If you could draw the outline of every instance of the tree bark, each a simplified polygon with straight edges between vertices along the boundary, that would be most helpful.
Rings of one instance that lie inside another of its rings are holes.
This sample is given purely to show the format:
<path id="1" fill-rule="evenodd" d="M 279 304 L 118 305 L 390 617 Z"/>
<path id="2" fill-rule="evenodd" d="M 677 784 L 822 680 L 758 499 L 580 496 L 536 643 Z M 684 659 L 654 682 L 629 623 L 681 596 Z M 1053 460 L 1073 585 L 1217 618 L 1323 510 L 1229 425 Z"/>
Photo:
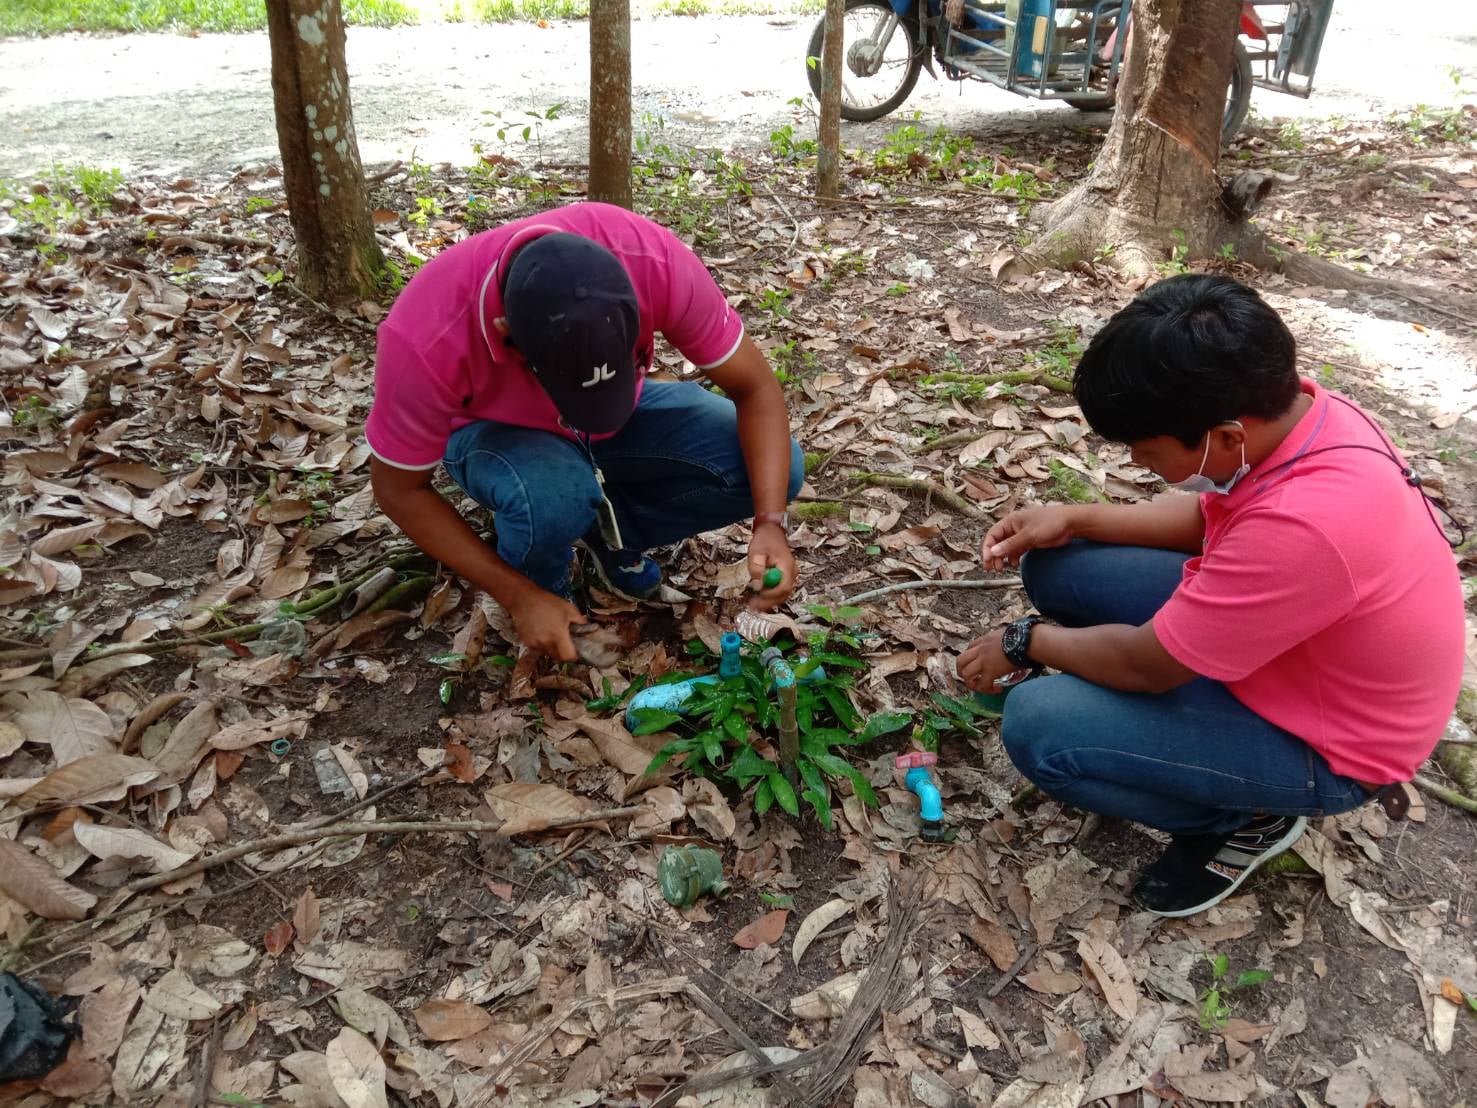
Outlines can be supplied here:
<path id="1" fill-rule="evenodd" d="M 844 0 L 827 0 L 821 63 L 821 88 L 817 170 L 817 197 L 821 200 L 836 199 L 839 195 L 841 152 L 840 147 L 840 108 L 843 79 L 843 26 L 845 9 Z"/>
<path id="2" fill-rule="evenodd" d="M 631 61 L 629 0 L 592 0 L 590 10 L 590 54 L 589 199 L 632 208 L 631 167 Z"/>
<path id="3" fill-rule="evenodd" d="M 1124 63 L 1112 125 L 1088 179 L 1048 209 L 1045 231 L 1032 250 L 1050 264 L 1065 265 L 1112 246 L 1117 264 L 1143 271 L 1178 250 L 1183 257 L 1205 257 L 1236 237 L 1219 202 L 1221 190 L 1215 173 L 1227 87 L 1230 77 L 1241 0 L 1135 0 L 1131 46 Z"/>
<path id="4" fill-rule="evenodd" d="M 309 297 L 338 304 L 372 295 L 384 260 L 375 238 L 353 122 L 345 55 L 346 32 L 340 0 L 266 0 L 276 121 L 290 216 L 297 244 L 297 284 Z"/>

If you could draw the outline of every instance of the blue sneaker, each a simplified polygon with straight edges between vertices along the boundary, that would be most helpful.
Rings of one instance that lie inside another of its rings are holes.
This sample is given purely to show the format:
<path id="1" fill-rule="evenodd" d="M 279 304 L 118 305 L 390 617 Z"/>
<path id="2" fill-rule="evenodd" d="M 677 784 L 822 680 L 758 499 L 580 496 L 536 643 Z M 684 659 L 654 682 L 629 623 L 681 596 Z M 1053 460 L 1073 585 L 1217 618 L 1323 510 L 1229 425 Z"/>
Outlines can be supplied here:
<path id="1" fill-rule="evenodd" d="M 661 570 L 653 559 L 639 551 L 621 549 L 612 551 L 596 536 L 591 535 L 576 542 L 576 546 L 588 554 L 588 563 L 605 588 L 633 600 L 645 600 L 657 594 L 662 582 Z"/>

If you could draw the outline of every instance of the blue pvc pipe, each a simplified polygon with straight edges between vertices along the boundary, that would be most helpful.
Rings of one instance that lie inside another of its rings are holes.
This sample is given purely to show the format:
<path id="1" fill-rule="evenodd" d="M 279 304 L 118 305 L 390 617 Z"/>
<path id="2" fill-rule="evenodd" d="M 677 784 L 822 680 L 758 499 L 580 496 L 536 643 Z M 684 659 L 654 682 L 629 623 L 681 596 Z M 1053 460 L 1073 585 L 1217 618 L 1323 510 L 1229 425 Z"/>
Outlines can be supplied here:
<path id="1" fill-rule="evenodd" d="M 920 803 L 919 815 L 922 821 L 937 823 L 943 819 L 943 814 L 941 794 L 928 769 L 924 767 L 915 767 L 908 770 L 905 777 L 905 786 L 919 797 Z"/>
<path id="2" fill-rule="evenodd" d="M 719 677 L 724 680 L 728 680 L 739 677 L 742 673 L 740 654 L 742 639 L 737 632 L 728 632 L 723 634 L 720 641 L 721 653 L 719 668 Z"/>
<path id="3" fill-rule="evenodd" d="M 682 681 L 652 686 L 640 690 L 628 704 L 625 715 L 625 724 L 628 729 L 634 729 L 639 723 L 638 713 L 645 710 L 660 710 L 681 712 L 686 702 L 703 686 L 718 683 L 719 677 L 712 675 L 704 675 Z"/>

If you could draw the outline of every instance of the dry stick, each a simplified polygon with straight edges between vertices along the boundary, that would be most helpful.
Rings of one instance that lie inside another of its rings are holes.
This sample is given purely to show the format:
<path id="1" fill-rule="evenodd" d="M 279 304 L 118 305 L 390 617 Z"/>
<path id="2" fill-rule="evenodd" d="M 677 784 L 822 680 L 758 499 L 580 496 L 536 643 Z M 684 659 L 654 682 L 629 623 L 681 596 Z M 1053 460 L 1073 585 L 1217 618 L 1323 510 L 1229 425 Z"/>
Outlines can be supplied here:
<path id="1" fill-rule="evenodd" d="M 1011 966 L 993 986 L 987 991 L 986 996 L 991 999 L 997 997 L 1018 975 L 1024 967 L 1039 949 L 1038 944 L 1031 942 Z"/>
<path id="2" fill-rule="evenodd" d="M 689 979 L 687 993 L 708 1016 L 724 1030 L 736 1044 L 746 1051 L 760 1064 L 768 1064 L 771 1060 L 764 1050 L 722 1007 L 697 981 Z M 790 1101 L 798 1104 L 804 1099 L 800 1089 L 786 1077 L 776 1075 L 775 1084 Z M 646 934 L 652 946 L 656 951 L 668 976 L 672 974 L 670 962 L 665 951 L 649 929 Z"/>
<path id="3" fill-rule="evenodd" d="M 918 478 L 901 475 L 869 472 L 857 472 L 849 475 L 854 483 L 876 487 L 908 489 L 923 492 L 961 513 L 978 520 L 985 520 L 989 518 L 985 513 L 956 493 L 927 478 Z"/>
<path id="4" fill-rule="evenodd" d="M 644 810 L 644 806 L 634 805 L 553 818 L 543 826 L 509 834 L 501 829 L 505 824 L 479 820 L 447 820 L 364 822 L 347 822 L 264 837 L 191 862 L 165 873 L 139 879 L 123 887 L 129 894 L 144 891 L 189 877 L 250 854 L 268 852 L 323 839 L 372 834 L 396 834 L 427 832 L 448 834 L 481 833 L 504 837 L 633 816 Z"/>
<path id="5" fill-rule="evenodd" d="M 1477 815 L 1477 800 L 1473 800 L 1454 790 L 1441 785 L 1428 778 L 1418 774 L 1413 779 L 1414 783 L 1433 795 L 1453 806 Z"/>
<path id="6" fill-rule="evenodd" d="M 431 767 L 421 767 L 412 773 L 404 775 L 363 798 L 343 807 L 338 810 L 319 817 L 303 825 L 303 829 L 314 829 L 330 825 L 366 808 L 391 794 L 419 781 L 423 778 L 437 772 L 451 764 L 451 759 L 447 758 L 439 765 Z"/>
<path id="7" fill-rule="evenodd" d="M 366 184 L 376 184 L 381 183 L 402 172 L 404 168 L 403 163 L 399 160 L 395 160 L 388 168 L 370 175 L 365 178 Z"/>
<path id="8" fill-rule="evenodd" d="M 1015 577 L 988 580 L 980 579 L 952 580 L 915 580 L 902 582 L 871 590 L 849 597 L 841 601 L 841 605 L 851 605 L 898 592 L 922 589 L 1013 588 L 1022 586 L 1022 579 Z"/>

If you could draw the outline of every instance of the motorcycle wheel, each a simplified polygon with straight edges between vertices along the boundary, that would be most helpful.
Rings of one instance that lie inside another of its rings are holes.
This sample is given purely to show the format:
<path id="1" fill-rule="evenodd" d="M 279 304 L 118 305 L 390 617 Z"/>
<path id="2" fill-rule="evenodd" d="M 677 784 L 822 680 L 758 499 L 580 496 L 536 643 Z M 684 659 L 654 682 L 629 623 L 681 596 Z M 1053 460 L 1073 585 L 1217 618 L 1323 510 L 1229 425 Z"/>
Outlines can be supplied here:
<path id="1" fill-rule="evenodd" d="M 1223 148 L 1229 145 L 1244 123 L 1250 109 L 1251 92 L 1254 86 L 1250 59 L 1243 43 L 1238 40 L 1234 50 L 1233 68 L 1228 88 L 1221 134 L 1221 144 Z M 1105 101 L 1085 98 L 1067 98 L 1064 102 L 1081 111 L 1113 111 L 1115 97 Z"/>
<path id="2" fill-rule="evenodd" d="M 888 115 L 907 99 L 917 82 L 923 61 L 923 49 L 916 44 L 916 24 L 906 17 L 899 17 L 889 40 L 881 45 L 881 58 L 876 72 L 868 73 L 867 42 L 895 12 L 885 0 L 847 0 L 843 25 L 843 78 L 841 118 L 854 122 L 871 122 Z M 806 59 L 807 78 L 811 89 L 818 100 L 821 95 L 820 60 L 825 32 L 824 17 L 817 22 L 809 43 Z"/>

